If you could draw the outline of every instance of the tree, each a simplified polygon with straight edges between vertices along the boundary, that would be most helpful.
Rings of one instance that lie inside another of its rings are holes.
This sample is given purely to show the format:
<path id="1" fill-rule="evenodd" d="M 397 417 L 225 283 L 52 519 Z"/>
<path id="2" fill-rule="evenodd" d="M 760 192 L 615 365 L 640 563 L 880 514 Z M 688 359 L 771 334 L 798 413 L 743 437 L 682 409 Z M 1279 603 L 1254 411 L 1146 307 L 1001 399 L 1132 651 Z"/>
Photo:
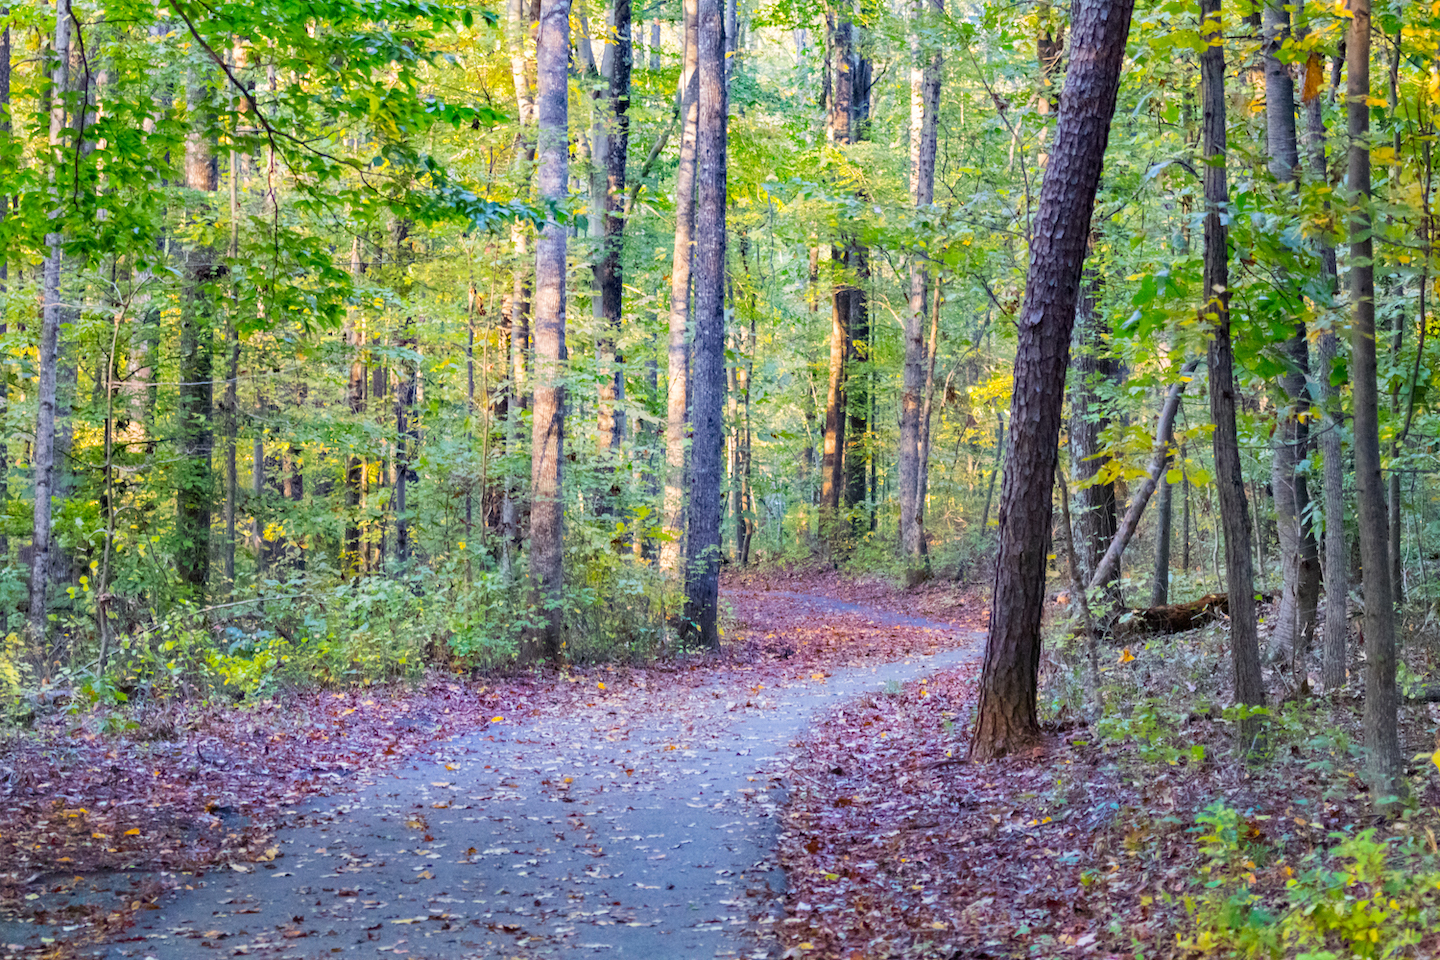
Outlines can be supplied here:
<path id="1" fill-rule="evenodd" d="M 525 653 L 529 658 L 558 657 L 562 650 L 564 571 L 564 483 L 565 396 L 563 363 L 567 360 L 565 318 L 566 229 L 551 212 L 547 217 L 536 248 L 534 316 L 535 359 L 532 446 L 530 572 L 534 620 L 539 624 L 529 632 Z M 541 0 L 537 46 L 539 187 L 540 199 L 560 209 L 568 193 L 568 118 L 569 0 Z"/>
<path id="2" fill-rule="evenodd" d="M 34 477 L 32 550 L 28 626 L 32 642 L 42 643 L 47 635 L 48 592 L 52 546 L 52 499 L 56 467 L 55 454 L 57 423 L 57 372 L 60 332 L 67 313 L 62 299 L 66 241 L 60 185 L 52 174 L 52 209 L 48 215 L 54 226 L 45 236 L 47 252 L 42 269 L 41 330 L 39 340 L 36 429 L 31 463 Z M 54 44 L 49 71 L 49 146 L 54 164 L 59 165 L 67 148 L 79 152 L 79 143 L 67 144 L 67 95 L 70 91 L 70 47 L 75 18 L 69 0 L 57 0 Z"/>
<path id="3" fill-rule="evenodd" d="M 1351 0 L 1349 7 L 1352 17 L 1346 43 L 1346 95 L 1349 138 L 1348 181 L 1353 200 L 1349 223 L 1352 320 L 1351 359 L 1354 422 L 1353 427 L 1359 537 L 1363 576 L 1366 666 L 1363 728 L 1367 760 L 1367 777 L 1376 800 L 1401 792 L 1403 768 L 1398 735 L 1394 613 L 1389 558 L 1389 525 L 1379 449 L 1379 403 L 1377 371 L 1369 132 L 1371 10 L 1369 0 Z"/>
<path id="4" fill-rule="evenodd" d="M 925 567 L 924 529 L 923 525 L 922 394 L 927 380 L 926 349 L 923 333 L 931 274 L 924 252 L 918 251 L 911 256 L 908 309 L 904 317 L 904 352 L 898 457 L 901 549 L 907 563 L 907 578 L 913 582 L 923 574 Z M 927 40 L 926 6 L 933 15 L 943 15 L 943 5 L 914 2 L 911 12 L 910 57 L 910 175 L 911 197 L 919 217 L 933 203 L 942 56 L 939 45 Z M 933 352 L 928 375 L 933 382 Z"/>
<path id="5" fill-rule="evenodd" d="M 1016 353 L 1008 463 L 1002 483 L 995 585 L 975 727 L 970 742 L 970 755 L 978 760 L 1000 757 L 1031 744 L 1039 735 L 1036 700 L 1045 568 L 1052 518 L 1052 498 L 1066 367 L 1089 225 L 1113 115 L 1133 3 L 1078 0 L 1072 21 L 1070 61 L 1061 95 L 1055 143 L 1040 193 Z"/>
<path id="6" fill-rule="evenodd" d="M 216 316 L 216 285 L 225 272 L 217 251 L 206 235 L 212 231 L 215 217 L 214 197 L 219 185 L 219 163 L 209 131 L 214 127 L 209 101 L 213 94 L 208 72 L 196 72 L 187 80 L 186 97 L 191 126 L 185 142 L 185 182 L 189 192 L 191 229 L 204 238 L 186 248 L 180 341 L 179 446 L 181 457 L 177 470 L 177 572 L 198 600 L 205 596 L 209 572 L 211 511 L 214 498 L 213 456 L 213 334 Z"/>
<path id="7" fill-rule="evenodd" d="M 661 566 L 672 579 L 684 581 L 681 560 L 684 554 L 686 466 L 686 430 L 690 383 L 689 331 L 693 234 L 695 223 L 695 173 L 698 126 L 698 0 L 684 0 L 684 48 L 681 87 L 682 132 L 675 188 L 675 228 L 669 304 L 667 406 L 665 442 L 665 481 L 663 515 L 666 536 L 661 546 Z"/>
<path id="8" fill-rule="evenodd" d="M 717 620 L 720 555 L 721 490 L 723 467 L 725 368 L 725 295 L 727 167 L 727 95 L 724 20 L 721 0 L 697 0 L 697 68 L 698 80 L 697 173 L 699 192 L 696 216 L 696 283 L 693 393 L 694 399 L 694 432 L 690 530 L 688 534 L 685 620 L 688 637 L 703 647 L 719 649 Z"/>
<path id="9" fill-rule="evenodd" d="M 1309 354 L 1307 328 L 1303 319 L 1294 323 L 1294 335 L 1281 347 L 1288 367 L 1280 383 L 1285 396 L 1284 419 L 1276 432 L 1272 462 L 1272 480 L 1282 567 L 1282 598 L 1270 647 L 1271 658 L 1291 657 L 1298 651 L 1309 651 L 1313 637 L 1320 580 L 1316 543 L 1303 519 L 1309 504 L 1308 486 L 1298 467 L 1307 454 L 1309 439 Z M 1280 60 L 1281 47 L 1290 37 L 1290 16 L 1283 4 L 1270 1 L 1265 8 L 1265 70 L 1267 137 L 1270 172 L 1280 186 L 1281 201 L 1292 199 L 1300 168 L 1296 127 L 1294 84 L 1287 64 Z M 1282 306 L 1292 315 L 1300 315 L 1298 290 L 1289 281 L 1281 287 Z"/>
<path id="10" fill-rule="evenodd" d="M 1236 703 L 1259 707 L 1266 703 L 1258 650 L 1251 547 L 1251 521 L 1245 493 L 1236 422 L 1236 389 L 1230 315 L 1227 213 L 1225 71 L 1220 0 L 1200 0 L 1201 34 L 1202 149 L 1205 204 L 1204 237 L 1204 293 L 1207 300 L 1200 313 L 1214 330 L 1209 349 L 1210 409 L 1215 428 L 1212 442 L 1220 517 L 1224 528 L 1226 577 L 1231 623 L 1230 641 Z M 1251 740 L 1257 728 L 1253 720 L 1241 723 L 1241 740 Z"/>

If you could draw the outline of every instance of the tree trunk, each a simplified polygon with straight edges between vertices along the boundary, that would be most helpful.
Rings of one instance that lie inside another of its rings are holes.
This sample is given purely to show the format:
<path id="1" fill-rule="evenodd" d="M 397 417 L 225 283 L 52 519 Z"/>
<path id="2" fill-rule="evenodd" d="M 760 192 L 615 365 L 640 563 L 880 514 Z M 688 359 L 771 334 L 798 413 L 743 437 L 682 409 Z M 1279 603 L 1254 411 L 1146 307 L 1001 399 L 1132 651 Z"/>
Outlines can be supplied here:
<path id="1" fill-rule="evenodd" d="M 856 281 L 849 294 L 848 345 L 845 376 L 846 432 L 847 441 L 844 450 L 845 505 L 853 509 L 853 532 L 858 535 L 868 529 L 872 505 L 867 483 L 867 472 L 872 453 L 868 412 L 871 396 L 869 381 L 871 370 L 868 291 L 870 272 L 868 246 L 852 242 L 849 256 Z"/>
<path id="2" fill-rule="evenodd" d="M 1156 545 L 1150 606 L 1154 607 L 1164 606 L 1169 603 L 1170 562 L 1171 558 L 1173 486 L 1166 477 L 1162 477 L 1158 488 L 1159 498 L 1156 514 Z M 1162 468 L 1169 467 L 1167 462 Z"/>
<path id="3" fill-rule="evenodd" d="M 1227 589 L 1230 600 L 1232 662 L 1235 699 L 1238 704 L 1261 706 L 1265 701 L 1256 630 L 1250 515 L 1245 495 L 1236 424 L 1236 396 L 1229 308 L 1226 148 L 1225 70 L 1220 0 L 1201 0 L 1202 35 L 1207 44 L 1200 57 L 1203 111 L 1202 130 L 1203 175 L 1206 207 L 1204 229 L 1204 294 L 1207 300 L 1201 314 L 1215 328 L 1209 351 L 1211 417 L 1214 424 L 1213 453 L 1221 522 L 1224 527 Z M 1243 746 L 1250 749 L 1259 726 L 1249 719 L 1239 725 Z"/>
<path id="4" fill-rule="evenodd" d="M 180 463 L 176 467 L 177 535 L 176 566 L 178 575 L 196 600 L 204 599 L 209 572 L 211 512 L 214 494 L 212 459 L 213 441 L 212 411 L 213 397 L 212 373 L 216 283 L 223 273 L 213 246 L 199 245 L 186 249 L 181 300 L 178 421 Z M 209 84 L 204 76 L 191 76 L 186 90 L 191 126 L 185 145 L 185 182 L 198 207 L 189 219 L 202 222 L 213 217 L 213 195 L 218 188 L 219 167 L 202 104 L 209 94 Z"/>
<path id="5" fill-rule="evenodd" d="M 623 408 L 625 385 L 623 358 L 616 353 L 616 342 L 620 334 L 623 292 L 622 262 L 627 153 L 629 142 L 629 102 L 633 57 L 630 0 L 613 0 L 613 44 L 607 40 L 600 73 L 606 84 L 606 92 L 596 100 L 597 124 L 603 125 L 603 138 L 598 127 L 594 139 L 597 197 L 592 206 L 603 213 L 597 219 L 600 235 L 600 247 L 594 270 L 597 298 L 599 333 L 597 340 L 602 375 L 598 400 L 598 444 L 602 462 L 613 473 L 608 493 L 601 496 L 597 511 L 604 514 L 613 510 L 620 491 L 613 474 L 626 428 Z"/>
<path id="6" fill-rule="evenodd" d="M 720 528 L 725 372 L 725 321 L 727 98 L 724 49 L 725 35 L 721 0 L 697 0 L 697 69 L 698 79 L 697 176 L 699 191 L 696 218 L 696 321 L 694 347 L 694 429 L 690 532 L 687 541 L 687 590 L 685 619 L 688 638 L 706 648 L 719 649 L 717 620 L 720 553 Z"/>
<path id="7" fill-rule="evenodd" d="M 341 566 L 342 574 L 348 578 L 357 577 L 362 570 L 360 513 L 364 487 L 364 464 L 358 453 L 352 453 L 347 462 L 346 475 L 346 513 L 347 519 Z M 366 373 L 364 352 L 365 338 L 360 310 L 357 306 L 348 312 L 343 339 L 350 357 L 347 379 L 347 405 L 358 427 L 365 410 Z M 360 238 L 357 234 L 353 241 L 350 267 L 352 282 L 358 286 L 364 274 L 364 265 L 361 259 Z"/>
<path id="8" fill-rule="evenodd" d="M 1349 223 L 1352 332 L 1353 435 L 1364 596 L 1364 633 L 1366 649 L 1366 681 L 1363 729 L 1367 754 L 1367 776 L 1375 801 L 1401 792 L 1403 768 L 1398 736 L 1394 608 L 1388 552 L 1388 521 L 1379 447 L 1379 402 L 1377 374 L 1369 137 L 1370 53 L 1371 14 L 1369 0 L 1351 0 L 1349 8 L 1352 14 L 1346 45 L 1347 69 L 1347 108 L 1349 135 L 1348 184 L 1357 201 Z"/>
<path id="9" fill-rule="evenodd" d="M 45 239 L 48 252 L 42 267 L 42 303 L 38 358 L 36 433 L 31 458 L 34 488 L 32 557 L 28 619 L 31 642 L 43 645 L 47 635 L 49 573 L 52 535 L 52 496 L 54 484 L 57 407 L 57 367 L 60 329 L 67 313 L 61 299 L 65 238 L 56 189 L 51 198 L 57 205 L 50 215 L 55 224 Z M 50 100 L 49 135 L 52 152 L 66 150 L 66 112 L 64 92 L 69 89 L 69 60 L 73 13 L 70 0 L 56 0 L 56 19 L 53 58 L 50 68 Z"/>
<path id="10" fill-rule="evenodd" d="M 925 534 L 925 515 L 928 496 L 928 483 L 932 434 L 931 426 L 936 388 L 935 372 L 938 348 L 940 309 L 943 302 L 943 284 L 941 276 L 935 275 L 931 300 L 931 321 L 927 349 L 923 400 L 920 413 L 920 439 L 916 502 L 917 520 L 921 534 L 920 551 L 927 556 L 926 564 L 928 569 L 928 544 Z"/>
<path id="11" fill-rule="evenodd" d="M 832 245 L 832 318 L 822 466 L 821 519 L 822 535 L 828 540 L 838 532 L 839 515 L 845 498 L 845 467 L 848 400 L 846 375 L 853 334 L 849 327 L 853 317 L 851 302 L 854 290 L 850 280 L 853 265 L 853 248 L 848 244 Z M 853 143 L 852 130 L 854 88 L 853 51 L 853 27 L 843 3 L 839 11 L 826 11 L 829 32 L 827 76 L 831 77 L 827 99 L 827 140 L 839 146 Z"/>
<path id="12" fill-rule="evenodd" d="M 1306 324 L 1303 319 L 1296 322 L 1293 336 L 1283 347 L 1288 367 L 1280 383 L 1287 400 L 1280 428 L 1276 431 L 1272 462 L 1272 480 L 1282 572 L 1282 594 L 1276 625 L 1271 637 L 1269 655 L 1273 661 L 1306 654 L 1313 640 L 1319 585 L 1319 567 L 1315 541 L 1303 519 L 1308 511 L 1308 488 L 1298 466 L 1305 458 L 1309 440 L 1308 343 Z M 1300 173 L 1295 114 L 1294 84 L 1287 65 L 1277 55 L 1290 34 L 1290 15 L 1283 4 L 1270 0 L 1264 9 L 1267 140 L 1270 172 L 1277 182 L 1281 198 L 1289 198 Z M 1287 282 L 1283 288 L 1285 295 L 1299 301 L 1299 289 Z"/>
<path id="13" fill-rule="evenodd" d="M 685 536 L 686 448 L 687 411 L 689 404 L 689 333 L 692 251 L 695 222 L 695 178 L 698 111 L 698 35 L 697 0 L 684 0 L 684 59 L 681 78 L 683 123 L 675 191 L 675 233 L 671 277 L 668 346 L 667 410 L 663 515 L 666 536 L 661 545 L 661 568 L 672 582 L 683 582 L 682 560 Z"/>
<path id="14" fill-rule="evenodd" d="M 226 370 L 224 397 L 225 477 L 223 564 L 226 589 L 233 590 L 236 576 L 236 526 L 240 494 L 238 474 L 238 387 L 240 352 L 240 341 L 238 329 L 240 296 L 236 286 L 232 281 L 230 302 L 225 324 Z M 239 186 L 239 152 L 233 149 L 229 153 L 229 206 L 230 232 L 227 256 L 231 264 L 238 259 L 240 219 Z"/>
<path id="15" fill-rule="evenodd" d="M 1115 103 L 1133 3 L 1128 0 L 1077 0 L 1073 19 L 1071 56 L 1060 104 L 1054 148 L 1042 187 L 1034 227 L 1025 299 L 1020 317 L 1011 412 L 1009 459 L 1001 490 L 999 543 L 991 619 L 970 754 L 975 759 L 996 758 L 1023 748 L 1040 737 L 1036 705 L 1045 569 L 1052 523 L 1053 491 L 1066 369 L 1087 237 Z"/>
<path id="16" fill-rule="evenodd" d="M 1344 458 L 1341 432 L 1344 420 L 1340 387 L 1333 382 L 1333 369 L 1339 353 L 1339 338 L 1333 329 L 1323 332 L 1318 341 L 1317 364 L 1326 418 L 1319 440 L 1323 461 L 1324 532 L 1326 613 L 1324 627 L 1322 666 L 1322 685 L 1327 694 L 1345 686 L 1348 630 L 1348 556 L 1344 520 Z M 1307 151 L 1311 175 L 1322 184 L 1329 184 L 1325 153 L 1325 131 L 1322 102 L 1318 82 L 1304 103 L 1307 126 Z M 1338 289 L 1336 254 L 1334 248 L 1323 241 L 1320 250 L 1323 274 L 1332 294 Z M 1317 53 L 1306 70 L 1322 71 L 1323 62 Z"/>
<path id="17" fill-rule="evenodd" d="M 563 474 L 565 415 L 564 364 L 567 359 L 565 319 L 566 228 L 550 216 L 537 243 L 534 316 L 535 355 L 532 448 L 532 488 L 530 565 L 532 618 L 540 624 L 527 632 L 522 655 L 525 659 L 556 658 L 562 651 L 563 605 Z M 541 0 L 539 35 L 537 48 L 539 183 L 540 200 L 558 208 L 566 202 L 568 178 L 568 77 L 570 0 Z"/>
<path id="18" fill-rule="evenodd" d="M 1071 471 L 1076 480 L 1074 499 L 1076 554 L 1084 583 L 1090 583 L 1118 529 L 1118 508 L 1114 483 L 1093 480 L 1106 463 L 1100 455 L 1100 436 L 1108 426 L 1110 403 L 1099 393 L 1098 386 L 1116 379 L 1116 364 L 1108 354 L 1108 323 L 1097 307 L 1103 278 L 1099 265 L 1091 263 L 1084 271 L 1074 334 L 1070 401 L 1069 440 Z M 1114 602 L 1118 603 L 1118 566 L 1103 583 Z M 1093 255 L 1098 236 L 1092 231 L 1089 251 Z"/>
<path id="19" fill-rule="evenodd" d="M 925 256 L 918 251 L 911 256 L 908 310 L 903 319 L 904 354 L 900 406 L 900 430 L 898 460 L 901 547 L 908 582 L 915 583 L 926 573 L 923 520 L 922 435 L 928 397 L 927 386 L 933 386 L 933 355 L 927 358 L 923 333 L 931 270 Z M 913 27 L 910 36 L 910 196 L 918 212 L 933 205 L 933 200 L 942 58 L 940 49 L 922 41 L 921 23 L 928 11 L 943 15 L 943 8 L 916 0 L 911 9 Z M 927 359 L 931 361 L 929 373 L 925 369 Z"/>
<path id="20" fill-rule="evenodd" d="M 409 485 L 415 477 L 413 462 L 418 450 L 418 432 L 415 425 L 415 413 L 418 367 L 414 358 L 402 356 L 398 363 L 394 411 L 396 432 L 394 461 L 395 487 L 393 508 L 395 517 L 395 553 L 397 562 L 402 569 L 408 565 L 413 553 L 412 516 L 409 507 Z M 411 316 L 404 319 L 397 345 L 403 353 L 413 354 L 418 344 Z"/>

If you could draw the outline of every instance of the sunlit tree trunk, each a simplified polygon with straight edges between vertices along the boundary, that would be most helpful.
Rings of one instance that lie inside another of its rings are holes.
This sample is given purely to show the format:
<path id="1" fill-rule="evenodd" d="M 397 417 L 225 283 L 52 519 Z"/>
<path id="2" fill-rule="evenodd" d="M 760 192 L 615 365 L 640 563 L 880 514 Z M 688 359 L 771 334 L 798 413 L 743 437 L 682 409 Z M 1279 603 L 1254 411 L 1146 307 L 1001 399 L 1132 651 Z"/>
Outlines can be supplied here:
<path id="1" fill-rule="evenodd" d="M 900 407 L 900 433 L 898 459 L 901 549 L 906 560 L 907 580 L 913 583 L 925 574 L 924 550 L 922 460 L 923 407 L 928 403 L 927 383 L 933 387 L 933 356 L 927 357 L 923 333 L 931 275 L 930 267 L 922 253 L 911 255 L 908 309 L 903 319 L 904 353 Z M 916 1 L 911 9 L 912 27 L 910 38 L 910 196 L 918 211 L 933 205 L 942 52 L 927 36 L 926 14 L 943 15 L 943 6 Z"/>
<path id="2" fill-rule="evenodd" d="M 704 648 L 719 648 L 717 620 L 720 555 L 721 483 L 723 475 L 725 352 L 727 92 L 724 50 L 724 23 L 721 0 L 697 0 L 697 65 L 698 83 L 696 253 L 693 403 L 694 431 L 690 527 L 687 542 L 687 589 L 685 619 L 688 638 Z"/>
<path id="3" fill-rule="evenodd" d="M 565 228 L 552 217 L 548 218 L 537 244 L 534 316 L 535 357 L 532 446 L 530 567 L 532 619 L 540 625 L 527 631 L 523 653 L 527 659 L 554 658 L 561 654 L 563 620 L 563 472 L 565 416 L 564 364 L 567 358 L 565 333 L 565 281 L 567 240 Z M 537 44 L 539 187 L 540 199 L 559 208 L 566 200 L 568 179 L 568 118 L 569 0 L 542 0 Z"/>
<path id="4" fill-rule="evenodd" d="M 1236 423 L 1236 388 L 1230 323 L 1227 234 L 1228 188 L 1226 173 L 1226 113 L 1224 83 L 1225 70 L 1220 0 L 1201 0 L 1200 11 L 1206 46 L 1200 57 L 1203 112 L 1202 141 L 1205 206 L 1204 237 L 1204 294 L 1207 299 L 1201 315 L 1214 329 L 1209 349 L 1210 405 L 1214 430 L 1212 441 L 1221 522 L 1224 529 L 1226 572 L 1231 628 L 1230 638 L 1235 700 L 1241 704 L 1260 706 L 1265 702 L 1257 639 L 1250 515 L 1244 488 Z M 1239 729 L 1246 748 L 1257 730 L 1255 721 L 1245 721 Z"/>
<path id="5" fill-rule="evenodd" d="M 850 329 L 853 313 L 851 306 L 854 289 L 851 279 L 853 249 L 847 244 L 837 244 L 832 247 L 832 316 L 823 449 L 821 507 L 821 532 L 828 539 L 834 535 L 845 496 L 845 466 L 848 399 L 847 374 L 853 333 Z M 827 137 L 831 143 L 841 147 L 854 142 L 852 129 L 854 88 L 853 51 L 853 26 L 843 1 L 839 10 L 827 11 L 828 43 Z"/>
<path id="6" fill-rule="evenodd" d="M 698 33 L 697 0 L 684 0 L 684 49 L 681 82 L 682 131 L 675 190 L 675 231 L 670 286 L 667 356 L 667 420 L 665 438 L 665 484 L 663 500 L 663 521 L 666 535 L 661 545 L 661 568 L 672 581 L 683 580 L 682 561 L 686 531 L 686 434 L 690 371 L 689 330 L 693 233 L 695 226 L 695 182 L 698 111 Z"/>
<path id="7" fill-rule="evenodd" d="M 47 254 L 42 267 L 42 301 L 38 359 L 36 434 L 31 458 L 34 490 L 32 549 L 28 626 L 33 643 L 43 643 L 46 637 L 52 537 L 52 495 L 54 491 L 57 420 L 57 370 L 60 331 L 66 312 L 62 302 L 65 240 L 57 191 L 51 196 L 56 206 L 51 212 L 52 228 L 46 235 Z M 65 92 L 69 89 L 69 65 L 73 14 L 69 0 L 56 0 L 56 20 L 52 60 L 49 66 L 49 139 L 53 162 L 60 163 L 67 148 Z"/>
<path id="8" fill-rule="evenodd" d="M 1296 321 L 1293 335 L 1282 347 L 1288 367 L 1280 382 L 1289 403 L 1275 437 L 1272 464 L 1272 484 L 1282 568 L 1282 596 L 1269 651 L 1272 660 L 1304 656 L 1313 641 L 1319 588 L 1319 564 L 1315 541 L 1303 519 L 1308 511 L 1308 486 L 1298 467 L 1306 457 L 1309 438 L 1309 350 L 1306 324 L 1303 319 Z M 1294 84 L 1287 65 L 1278 58 L 1281 46 L 1289 38 L 1290 19 L 1286 6 L 1272 0 L 1264 10 L 1266 109 L 1269 168 L 1280 187 L 1280 198 L 1290 198 L 1300 171 L 1295 114 Z M 1298 304 L 1300 294 L 1294 283 L 1282 286 L 1282 295 Z"/>
<path id="9" fill-rule="evenodd" d="M 1371 14 L 1369 0 L 1349 0 L 1351 19 L 1346 47 L 1347 109 L 1349 138 L 1348 185 L 1356 202 L 1350 220 L 1350 289 L 1352 309 L 1351 378 L 1353 389 L 1353 429 L 1359 539 L 1363 572 L 1366 672 L 1363 728 L 1367 757 L 1367 774 L 1375 800 L 1400 792 L 1403 768 L 1398 736 L 1394 608 L 1388 552 L 1388 521 L 1379 447 L 1379 404 L 1376 354 L 1369 128 Z"/>
<path id="10" fill-rule="evenodd" d="M 1088 232 L 1115 104 L 1133 3 L 1128 0 L 1077 0 L 1072 21 L 1071 55 L 1060 104 L 1054 147 L 1044 179 L 1034 226 L 1024 304 L 1019 316 L 1008 463 L 1002 485 L 999 518 L 1000 531 L 991 617 L 970 754 L 975 760 L 1004 756 L 1034 742 L 1040 735 L 1036 707 L 1045 568 L 1050 542 L 1054 482 L 1066 368 Z"/>

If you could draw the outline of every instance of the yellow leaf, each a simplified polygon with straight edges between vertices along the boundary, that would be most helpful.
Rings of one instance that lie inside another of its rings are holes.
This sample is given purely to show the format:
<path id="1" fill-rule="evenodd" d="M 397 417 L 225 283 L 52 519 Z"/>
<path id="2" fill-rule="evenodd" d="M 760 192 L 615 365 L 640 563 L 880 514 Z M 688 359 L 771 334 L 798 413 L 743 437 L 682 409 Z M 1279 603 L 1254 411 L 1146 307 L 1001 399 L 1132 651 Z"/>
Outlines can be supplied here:
<path id="1" fill-rule="evenodd" d="M 138 828 L 132 828 L 124 832 L 124 836 L 137 836 L 141 834 L 141 830 Z"/>
<path id="2" fill-rule="evenodd" d="M 1430 760 L 1440 769 L 1440 749 L 1437 749 L 1431 756 Z"/>
<path id="3" fill-rule="evenodd" d="M 1307 104 L 1314 100 L 1319 94 L 1323 76 L 1323 62 L 1320 55 L 1317 51 L 1312 51 L 1306 63 L 1302 93 L 1302 101 Z"/>
<path id="4" fill-rule="evenodd" d="M 503 716 L 496 716 L 491 718 L 491 722 L 498 723 L 503 721 Z"/>
<path id="5" fill-rule="evenodd" d="M 1126 663 L 1134 661 L 1136 658 L 1135 656 L 1127 646 L 1122 652 L 1118 663 Z"/>
<path id="6" fill-rule="evenodd" d="M 597 688 L 603 691 L 607 688 L 604 682 L 597 682 Z"/>

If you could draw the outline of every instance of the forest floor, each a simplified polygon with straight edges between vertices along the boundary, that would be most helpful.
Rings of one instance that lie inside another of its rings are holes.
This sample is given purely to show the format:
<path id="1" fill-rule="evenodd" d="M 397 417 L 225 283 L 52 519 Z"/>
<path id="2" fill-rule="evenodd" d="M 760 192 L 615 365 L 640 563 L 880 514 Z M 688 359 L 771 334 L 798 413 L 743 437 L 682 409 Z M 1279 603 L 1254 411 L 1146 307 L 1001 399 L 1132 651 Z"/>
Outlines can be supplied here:
<path id="1" fill-rule="evenodd" d="M 680 658 L 643 667 L 610 664 L 546 673 L 472 679 L 435 676 L 416 688 L 287 694 L 259 704 L 70 712 L 57 703 L 27 733 L 6 739 L 0 759 L 0 952 L 55 957 L 321 956 L 339 950 L 413 957 L 680 956 L 770 956 L 784 911 L 784 880 L 775 857 L 789 748 L 812 715 L 871 689 L 894 689 L 935 669 L 974 663 L 979 656 L 978 603 L 966 590 L 945 585 L 921 591 L 929 607 L 893 598 L 889 589 L 812 575 L 728 582 L 727 644 L 719 656 Z M 908 615 L 922 606 L 935 620 Z"/>
<path id="2" fill-rule="evenodd" d="M 0 955 L 97 958 L 231 956 L 563 957 L 568 956 L 835 958 L 1196 956 L 1176 938 L 1195 935 L 1194 900 L 1218 877 L 1276 905 L 1337 838 L 1374 826 L 1382 837 L 1435 836 L 1440 783 L 1417 764 L 1414 816 L 1379 820 L 1357 774 L 1358 701 L 1313 699 L 1286 706 L 1262 763 L 1239 761 L 1226 715 L 1224 623 L 1104 652 L 1106 694 L 1117 707 L 1103 723 L 1058 722 L 1032 754 L 980 766 L 963 760 L 988 607 L 981 590 L 938 582 L 909 591 L 812 570 L 727 577 L 725 648 L 720 655 L 489 678 L 434 677 L 418 687 L 288 695 L 244 707 L 52 714 L 3 744 L 0 773 Z M 1196 821 L 1217 800 L 1236 811 L 1236 858 L 1221 866 L 1203 856 Z M 1438 708 L 1420 703 L 1403 710 L 1402 742 L 1429 755 Z M 1047 651 L 1041 703 L 1057 702 L 1068 679 L 1063 652 Z M 1440 955 L 1440 933 L 1428 933 L 1420 955 Z M 1287 681 L 1269 674 L 1272 694 Z"/>

